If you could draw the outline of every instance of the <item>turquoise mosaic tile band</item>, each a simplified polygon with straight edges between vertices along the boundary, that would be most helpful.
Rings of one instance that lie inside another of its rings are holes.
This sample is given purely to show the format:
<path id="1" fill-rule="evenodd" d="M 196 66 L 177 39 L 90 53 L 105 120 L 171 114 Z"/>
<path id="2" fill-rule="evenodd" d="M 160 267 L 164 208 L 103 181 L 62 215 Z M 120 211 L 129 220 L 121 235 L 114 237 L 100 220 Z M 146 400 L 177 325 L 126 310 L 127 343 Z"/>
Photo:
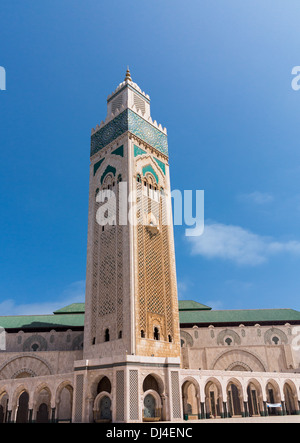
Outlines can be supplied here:
<path id="1" fill-rule="evenodd" d="M 156 128 L 130 109 L 127 109 L 120 114 L 91 136 L 91 156 L 103 148 L 125 132 L 129 131 L 168 157 L 168 151 L 167 136 Z"/>
<path id="2" fill-rule="evenodd" d="M 154 177 L 156 181 L 157 184 L 159 181 L 158 175 L 156 173 L 151 165 L 149 164 L 150 165 L 146 165 L 142 170 L 143 175 L 144 177 L 147 172 L 151 173 Z"/>

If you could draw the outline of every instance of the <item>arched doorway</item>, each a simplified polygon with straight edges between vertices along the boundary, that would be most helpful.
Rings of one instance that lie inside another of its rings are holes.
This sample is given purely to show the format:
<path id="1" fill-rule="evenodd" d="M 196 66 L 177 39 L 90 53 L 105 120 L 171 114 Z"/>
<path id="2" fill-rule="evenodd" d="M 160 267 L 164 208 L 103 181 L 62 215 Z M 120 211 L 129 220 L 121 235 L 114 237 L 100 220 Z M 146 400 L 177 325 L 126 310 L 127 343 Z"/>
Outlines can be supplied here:
<path id="1" fill-rule="evenodd" d="M 295 386 L 290 384 L 286 382 L 283 389 L 284 393 L 285 405 L 286 412 L 288 415 L 292 415 L 297 413 L 298 409 L 297 404 L 297 392 Z"/>
<path id="2" fill-rule="evenodd" d="M 67 422 L 71 423 L 72 419 L 72 415 L 73 393 L 73 388 L 70 384 L 66 384 L 61 387 L 57 396 L 57 422 Z"/>
<path id="3" fill-rule="evenodd" d="M 279 388 L 276 382 L 272 381 L 269 381 L 266 387 L 267 405 L 268 411 L 267 409 L 268 415 L 280 415 L 282 414 L 281 401 L 279 390 Z M 280 405 L 278 406 L 271 406 L 273 405 Z"/>
<path id="4" fill-rule="evenodd" d="M 4 392 L 0 397 L 0 423 L 4 423 L 7 422 L 7 416 L 8 396 L 6 392 Z"/>
<path id="5" fill-rule="evenodd" d="M 28 411 L 29 411 L 28 407 L 29 403 L 29 395 L 27 391 L 23 391 L 19 397 L 18 401 L 18 405 L 16 419 L 16 423 L 27 423 L 28 421 Z"/>
<path id="6" fill-rule="evenodd" d="M 46 403 L 41 403 L 37 411 L 36 422 L 37 423 L 48 423 L 49 421 L 49 414 L 48 407 Z"/>
<path id="7" fill-rule="evenodd" d="M 222 391 L 221 386 L 217 380 L 210 380 L 205 387 L 205 404 L 206 418 L 214 418 L 222 416 Z"/>
<path id="8" fill-rule="evenodd" d="M 247 388 L 248 405 L 249 415 L 252 416 L 260 416 L 263 409 L 262 404 L 262 397 L 261 390 L 258 384 L 255 383 L 251 381 L 248 385 Z"/>
<path id="9" fill-rule="evenodd" d="M 144 394 L 143 407 L 143 421 L 158 421 L 164 419 L 163 415 L 162 404 L 162 400 L 164 389 L 164 385 L 162 381 L 159 377 L 152 374 L 148 374 L 145 378 L 143 382 L 143 390 Z"/>
<path id="10" fill-rule="evenodd" d="M 195 384 L 196 383 L 191 380 L 187 380 L 183 383 L 182 388 L 182 399 L 183 411 L 183 415 L 186 420 L 191 419 L 198 419 L 199 417 L 199 408 L 198 401 L 199 403 L 199 398 L 197 394 L 197 388 Z"/>
<path id="11" fill-rule="evenodd" d="M 111 383 L 107 376 L 103 376 L 105 377 L 102 377 L 97 386 L 97 394 L 98 394 L 105 391 L 106 392 L 111 393 Z"/>
<path id="12" fill-rule="evenodd" d="M 162 406 L 161 399 L 159 395 L 156 391 L 151 390 L 147 390 L 144 396 L 143 409 L 143 421 L 160 421 L 162 416 Z"/>
<path id="13" fill-rule="evenodd" d="M 36 408 L 35 407 L 36 413 L 35 421 L 38 423 L 48 423 L 50 418 L 51 404 L 51 393 L 48 387 L 43 387 L 37 392 L 35 400 Z"/>
<path id="14" fill-rule="evenodd" d="M 112 422 L 112 402 L 111 393 L 112 389 L 110 379 L 106 376 L 102 376 L 97 385 L 93 388 L 96 389 L 96 397 L 94 403 L 94 421 L 98 423 L 105 422 Z"/>
<path id="15" fill-rule="evenodd" d="M 242 416 L 242 411 L 241 400 L 240 391 L 236 384 L 232 382 L 230 382 L 227 389 L 227 401 L 228 405 L 229 413 L 231 417 L 236 416 Z"/>

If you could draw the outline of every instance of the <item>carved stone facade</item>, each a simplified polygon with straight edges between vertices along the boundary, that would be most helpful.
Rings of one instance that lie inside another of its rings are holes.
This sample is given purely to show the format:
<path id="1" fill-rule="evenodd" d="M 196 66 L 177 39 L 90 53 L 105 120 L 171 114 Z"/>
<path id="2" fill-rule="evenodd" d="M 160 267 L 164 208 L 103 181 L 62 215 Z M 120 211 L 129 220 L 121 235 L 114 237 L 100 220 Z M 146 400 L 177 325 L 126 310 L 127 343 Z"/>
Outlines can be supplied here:
<path id="1" fill-rule="evenodd" d="M 40 316 L 0 317 L 0 326 L 4 328 L 6 348 L 0 352 L 0 422 L 132 422 L 167 420 L 174 421 L 215 417 L 252 416 L 275 414 L 299 414 L 300 366 L 299 345 L 300 313 L 292 310 L 217 311 L 193 301 L 181 301 L 178 308 L 173 230 L 171 216 L 167 131 L 150 117 L 150 97 L 131 80 L 129 70 L 126 78 L 107 99 L 107 118 L 92 130 L 87 258 L 86 301 L 65 307 L 51 315 Z"/>

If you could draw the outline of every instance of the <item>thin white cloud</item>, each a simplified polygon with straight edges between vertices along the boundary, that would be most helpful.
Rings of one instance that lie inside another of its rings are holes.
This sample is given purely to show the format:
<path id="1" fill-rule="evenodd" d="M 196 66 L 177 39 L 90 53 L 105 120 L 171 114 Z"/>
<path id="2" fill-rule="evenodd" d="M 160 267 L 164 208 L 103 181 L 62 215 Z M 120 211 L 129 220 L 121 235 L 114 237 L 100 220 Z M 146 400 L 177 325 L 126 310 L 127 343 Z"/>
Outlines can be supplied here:
<path id="1" fill-rule="evenodd" d="M 77 281 L 72 283 L 65 288 L 55 301 L 49 302 L 28 303 L 18 304 L 15 300 L 11 299 L 6 299 L 0 303 L 0 316 L 19 315 L 35 315 L 52 314 L 56 310 L 68 305 L 74 303 L 84 302 L 85 298 L 85 280 L 81 281 Z"/>
<path id="2" fill-rule="evenodd" d="M 262 264 L 268 261 L 270 257 L 284 252 L 296 255 L 300 257 L 300 241 L 293 241 L 283 242 L 275 240 L 271 237 L 261 236 L 243 228 L 238 226 L 221 224 L 222 223 L 211 223 L 205 225 L 204 232 L 201 236 L 187 237 L 187 240 L 190 244 L 192 254 L 199 255 L 211 259 L 217 258 L 231 261 L 239 265 L 249 265 L 254 266 Z"/>
<path id="3" fill-rule="evenodd" d="M 256 191 L 255 191 L 251 193 L 238 194 L 238 200 L 245 202 L 256 203 L 254 204 L 263 205 L 269 203 L 273 202 L 274 201 L 274 197 L 271 193 L 267 193 Z"/>

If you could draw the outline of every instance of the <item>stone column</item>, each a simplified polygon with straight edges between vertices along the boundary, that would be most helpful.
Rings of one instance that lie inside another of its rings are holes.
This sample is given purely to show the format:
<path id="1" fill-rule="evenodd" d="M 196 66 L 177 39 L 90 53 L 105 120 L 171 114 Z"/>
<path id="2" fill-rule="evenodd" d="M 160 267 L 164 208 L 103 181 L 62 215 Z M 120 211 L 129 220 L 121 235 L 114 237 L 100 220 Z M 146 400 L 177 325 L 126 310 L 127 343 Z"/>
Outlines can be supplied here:
<path id="1" fill-rule="evenodd" d="M 51 409 L 51 420 L 50 418 L 51 423 L 55 423 L 56 419 L 55 420 L 56 409 L 57 408 L 53 407 Z"/>
<path id="2" fill-rule="evenodd" d="M 206 403 L 202 402 L 200 404 L 200 413 L 201 417 L 199 418 L 204 419 L 205 419 L 205 404 Z"/>
<path id="3" fill-rule="evenodd" d="M 281 401 L 282 407 L 282 415 L 287 415 L 286 407 L 285 402 L 286 401 Z"/>
<path id="4" fill-rule="evenodd" d="M 224 417 L 222 418 L 228 418 L 227 403 L 228 402 L 223 401 L 223 411 Z"/>
<path id="5" fill-rule="evenodd" d="M 28 423 L 32 423 L 33 421 L 33 409 L 29 409 L 28 412 Z"/>

